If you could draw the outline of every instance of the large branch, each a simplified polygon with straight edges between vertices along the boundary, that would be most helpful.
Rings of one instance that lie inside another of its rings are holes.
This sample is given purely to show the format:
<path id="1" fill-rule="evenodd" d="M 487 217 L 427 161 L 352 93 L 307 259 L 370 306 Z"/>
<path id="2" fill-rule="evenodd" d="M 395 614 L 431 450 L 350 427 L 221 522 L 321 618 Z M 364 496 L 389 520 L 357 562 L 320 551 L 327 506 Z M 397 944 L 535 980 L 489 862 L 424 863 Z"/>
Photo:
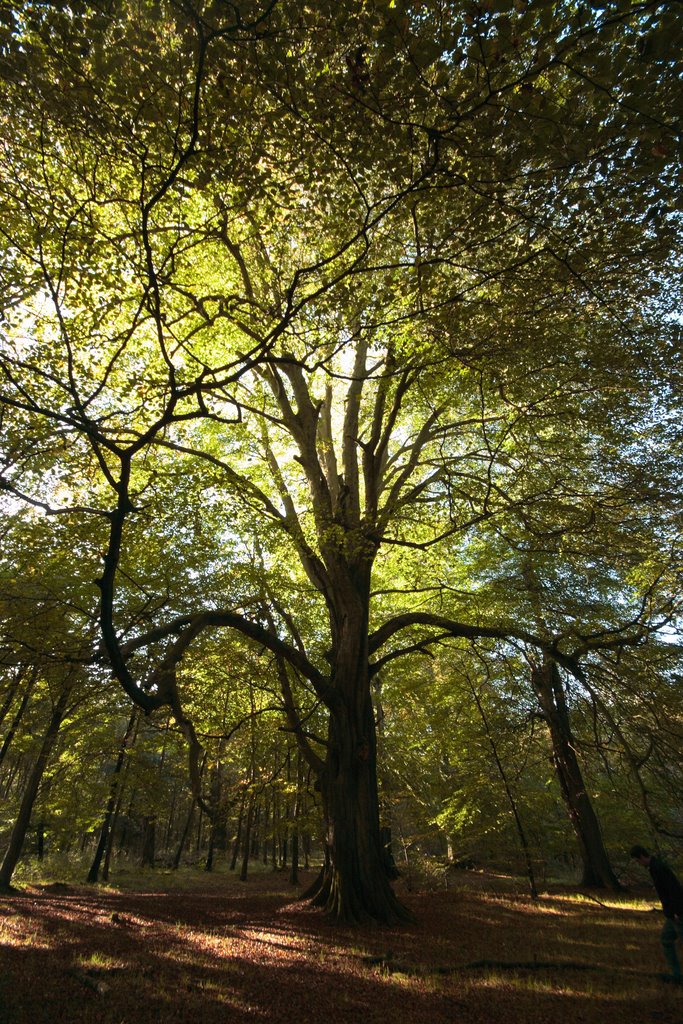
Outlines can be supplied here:
<path id="1" fill-rule="evenodd" d="M 324 761 L 313 749 L 308 736 L 304 730 L 300 715 L 295 702 L 286 665 L 283 658 L 278 655 L 277 659 L 277 669 L 285 711 L 290 730 L 295 735 L 298 747 L 303 757 L 319 777 L 324 769 Z"/>
<path id="2" fill-rule="evenodd" d="M 167 653 L 161 667 L 156 674 L 156 680 L 162 691 L 164 673 L 173 671 L 191 644 L 204 630 L 212 628 L 231 628 L 271 651 L 291 665 L 310 681 L 318 697 L 329 707 L 335 699 L 335 694 L 324 675 L 313 665 L 303 652 L 280 638 L 274 630 L 265 627 L 234 611 L 222 610 L 206 610 L 195 614 L 181 617 L 165 627 L 167 635 L 178 631 L 178 638 Z M 126 645 L 128 651 L 144 646 L 144 638 L 138 638 Z M 159 630 L 155 630 L 147 636 L 159 637 Z"/>
<path id="3" fill-rule="evenodd" d="M 409 455 L 406 464 L 398 471 L 398 475 L 392 486 L 388 497 L 378 517 L 378 526 L 380 533 L 384 533 L 398 504 L 401 493 L 404 486 L 410 478 L 418 465 L 421 453 L 432 437 L 432 428 L 443 409 L 440 407 L 433 410 L 409 447 Z"/>
<path id="4" fill-rule="evenodd" d="M 402 371 L 393 396 L 391 407 L 385 417 L 386 407 L 390 384 L 397 371 L 394 351 L 391 345 L 387 353 L 384 372 L 380 380 L 377 392 L 369 441 L 363 446 L 363 468 L 365 484 L 366 520 L 371 523 L 376 522 L 380 497 L 385 485 L 385 473 L 388 462 L 388 448 L 404 398 L 414 378 L 414 373 L 410 368 Z"/>
<path id="5" fill-rule="evenodd" d="M 538 648 L 548 654 L 556 661 L 573 673 L 578 672 L 578 666 L 574 657 L 559 650 L 555 643 L 527 631 L 504 627 L 482 626 L 467 624 L 438 615 L 426 612 L 408 612 L 395 617 L 384 624 L 369 637 L 368 649 L 370 654 L 374 654 L 397 633 L 404 629 L 419 625 L 431 627 L 440 632 L 433 637 L 432 642 L 442 641 L 445 635 L 455 638 L 463 638 L 473 640 L 490 638 L 505 641 L 519 641 Z M 373 673 L 387 660 L 388 656 L 374 664 L 372 668 Z M 427 641 L 422 641 L 420 646 L 424 646 Z"/>
<path id="6" fill-rule="evenodd" d="M 516 641 L 535 647 L 571 673 L 578 681 L 585 682 L 586 677 L 579 660 L 584 654 L 641 645 L 645 636 L 642 631 L 630 634 L 625 633 L 616 639 L 611 633 L 611 639 L 596 640 L 591 644 L 583 643 L 570 652 L 562 651 L 558 646 L 562 640 L 569 641 L 572 636 L 543 637 L 525 630 L 506 627 L 472 625 L 427 612 L 408 612 L 391 619 L 369 636 L 368 650 L 370 655 L 378 652 L 385 643 L 401 630 L 421 625 L 440 631 L 405 649 L 406 652 L 418 649 L 424 650 L 429 644 L 443 641 L 445 635 L 453 638 L 478 639 L 494 639 L 511 642 Z M 374 675 L 385 663 L 402 653 L 391 652 L 373 663 L 370 670 Z"/>
<path id="7" fill-rule="evenodd" d="M 129 490 L 131 471 L 131 459 L 122 457 L 120 478 L 116 485 L 117 501 L 115 508 L 110 512 L 110 532 L 107 548 L 104 554 L 102 575 L 95 582 L 101 594 L 99 619 L 104 648 L 116 677 L 131 700 L 147 713 L 157 709 L 167 701 L 158 694 L 152 694 L 142 688 L 133 677 L 128 667 L 127 660 L 123 653 L 114 623 L 115 586 L 117 570 L 120 562 L 124 525 L 127 517 L 133 506 L 129 497 Z"/>
<path id="8" fill-rule="evenodd" d="M 367 379 L 366 363 L 368 343 L 364 332 L 358 331 L 356 335 L 356 348 L 353 372 L 346 396 L 342 443 L 342 460 L 345 489 L 344 507 L 348 516 L 347 524 L 353 526 L 357 524 L 360 512 L 359 474 L 358 467 L 358 441 L 361 399 L 364 386 Z"/>
<path id="9" fill-rule="evenodd" d="M 193 794 L 204 810 L 211 814 L 209 803 L 201 796 L 201 779 L 200 760 L 202 749 L 193 721 L 184 711 L 178 687 L 177 666 L 192 643 L 205 629 L 216 627 L 229 627 L 256 641 L 276 654 L 279 666 L 284 670 L 284 662 L 289 663 L 310 680 L 318 697 L 329 706 L 336 696 L 328 683 L 302 652 L 279 638 L 274 631 L 251 621 L 244 616 L 230 611 L 205 611 L 197 614 L 180 618 L 166 627 L 166 634 L 179 633 L 178 639 L 170 647 L 148 682 L 148 687 L 145 692 L 135 685 L 125 663 L 121 648 L 117 644 L 105 643 L 117 676 L 126 690 L 138 704 L 148 711 L 167 704 L 188 743 L 190 776 Z M 144 646 L 142 637 L 126 645 L 128 651 Z M 286 709 L 292 723 L 296 720 L 293 703 Z M 159 639 L 161 631 L 157 628 L 147 636 Z M 309 763 L 313 764 L 315 755 L 311 749 Z"/>

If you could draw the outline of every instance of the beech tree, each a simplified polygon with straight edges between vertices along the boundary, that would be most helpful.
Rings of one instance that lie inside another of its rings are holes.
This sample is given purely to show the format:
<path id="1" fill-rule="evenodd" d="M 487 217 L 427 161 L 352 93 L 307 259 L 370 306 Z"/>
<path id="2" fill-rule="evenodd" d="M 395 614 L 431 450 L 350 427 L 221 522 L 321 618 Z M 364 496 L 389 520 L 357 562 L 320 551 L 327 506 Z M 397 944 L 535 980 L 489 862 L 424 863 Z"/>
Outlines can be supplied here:
<path id="1" fill-rule="evenodd" d="M 392 921 L 405 915 L 390 886 L 380 835 L 372 678 L 400 657 L 447 637 L 512 641 L 581 679 L 581 661 L 600 647 L 641 642 L 662 619 L 659 605 L 625 615 L 617 630 L 544 632 L 519 617 L 513 596 L 502 608 L 487 609 L 474 580 L 452 586 L 480 530 L 523 524 L 528 536 L 568 536 L 589 528 L 599 502 L 648 484 L 626 479 L 619 456 L 653 416 L 674 415 L 675 331 L 667 263 L 677 244 L 676 161 L 680 23 L 672 4 L 611 2 L 595 12 L 563 4 L 324 3 L 150 3 L 63 8 L 25 2 L 3 27 L 4 162 L 1 181 L 4 312 L 0 394 L 7 436 L 2 481 L 11 498 L 56 519 L 68 516 L 91 523 L 87 563 L 101 639 L 91 657 L 105 661 L 131 700 L 147 713 L 169 708 L 188 742 L 193 793 L 210 810 L 201 777 L 202 749 L 183 672 L 210 632 L 231 630 L 271 653 L 285 716 L 320 787 L 326 823 L 325 866 L 311 896 L 339 919 Z M 325 735 L 307 727 L 309 709 L 325 709 Z M 652 536 L 664 496 L 652 494 Z M 264 569 L 255 575 L 250 551 L 257 549 Z M 643 562 L 641 593 L 653 569 Z"/>

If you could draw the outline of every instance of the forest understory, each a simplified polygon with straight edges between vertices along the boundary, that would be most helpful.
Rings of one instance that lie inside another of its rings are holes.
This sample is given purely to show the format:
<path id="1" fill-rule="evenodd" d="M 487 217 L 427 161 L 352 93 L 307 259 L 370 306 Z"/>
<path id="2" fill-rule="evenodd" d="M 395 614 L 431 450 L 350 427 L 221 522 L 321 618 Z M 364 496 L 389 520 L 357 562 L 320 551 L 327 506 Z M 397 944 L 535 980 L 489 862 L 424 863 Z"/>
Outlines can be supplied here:
<path id="1" fill-rule="evenodd" d="M 662 983 L 659 935 L 661 919 L 649 892 L 631 890 L 621 897 L 599 897 L 554 886 L 533 902 L 516 880 L 483 872 L 466 872 L 449 889 L 410 891 L 402 879 L 396 884 L 399 895 L 415 914 L 416 923 L 391 930 L 377 926 L 340 929 L 297 897 L 313 876 L 302 872 L 301 889 L 290 886 L 281 872 L 262 872 L 241 883 L 232 875 L 136 874 L 113 889 L 55 882 L 28 885 L 0 899 L 0 1024 L 146 1024 L 153 1021 L 180 1022 L 284 1021 L 303 1024 L 332 1017 L 338 1022 L 399 1022 L 403 1024 L 487 1021 L 621 1024 L 625 1018 L 637 1024 L 679 1024 L 683 1019 L 683 991 Z"/>

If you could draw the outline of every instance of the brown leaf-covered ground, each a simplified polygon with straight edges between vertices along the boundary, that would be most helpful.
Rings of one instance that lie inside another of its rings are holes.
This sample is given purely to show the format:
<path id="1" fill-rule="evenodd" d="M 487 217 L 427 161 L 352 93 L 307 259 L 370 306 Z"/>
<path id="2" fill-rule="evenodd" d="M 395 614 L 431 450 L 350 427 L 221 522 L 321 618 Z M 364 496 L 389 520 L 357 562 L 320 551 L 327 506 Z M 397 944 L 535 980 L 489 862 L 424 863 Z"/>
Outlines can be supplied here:
<path id="1" fill-rule="evenodd" d="M 225 874 L 178 880 L 169 873 L 132 880 L 124 890 L 65 885 L 26 886 L 21 894 L 0 897 L 0 1024 L 174 1024 L 232 1024 L 243 1020 L 308 1024 L 332 1018 L 343 1024 L 466 1024 L 470 1022 L 620 1024 L 683 1024 L 683 990 L 664 985 L 656 974 L 663 968 L 658 938 L 661 916 L 651 911 L 652 900 L 607 900 L 608 906 L 558 890 L 534 902 L 504 879 L 467 872 L 446 890 L 408 893 L 399 881 L 397 888 L 418 919 L 416 924 L 394 929 L 375 927 L 339 929 L 299 900 L 282 875 L 263 872 L 242 883 Z M 482 959 L 499 964 L 550 963 L 547 967 L 472 966 Z"/>

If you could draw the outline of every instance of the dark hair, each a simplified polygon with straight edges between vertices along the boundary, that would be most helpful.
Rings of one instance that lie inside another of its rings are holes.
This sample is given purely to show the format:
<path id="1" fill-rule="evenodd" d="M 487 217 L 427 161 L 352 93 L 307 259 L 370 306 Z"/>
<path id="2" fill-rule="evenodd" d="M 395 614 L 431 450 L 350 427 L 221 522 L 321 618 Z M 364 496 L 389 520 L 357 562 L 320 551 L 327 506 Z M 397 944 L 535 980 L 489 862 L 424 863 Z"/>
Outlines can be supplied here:
<path id="1" fill-rule="evenodd" d="M 634 845 L 630 851 L 630 856 L 634 858 L 646 857 L 650 857 L 649 851 L 641 845 Z"/>

